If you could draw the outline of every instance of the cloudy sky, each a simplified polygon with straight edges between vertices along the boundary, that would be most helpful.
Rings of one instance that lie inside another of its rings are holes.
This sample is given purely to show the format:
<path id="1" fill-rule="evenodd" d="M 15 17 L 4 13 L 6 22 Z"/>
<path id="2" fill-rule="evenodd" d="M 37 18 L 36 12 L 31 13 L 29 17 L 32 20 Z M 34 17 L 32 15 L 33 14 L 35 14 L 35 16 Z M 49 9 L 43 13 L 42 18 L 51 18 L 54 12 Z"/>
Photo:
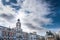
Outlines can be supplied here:
<path id="1" fill-rule="evenodd" d="M 48 0 L 50 1 L 46 0 L 0 0 L 0 25 L 2 26 L 9 27 L 10 26 L 12 28 L 16 27 L 15 24 L 16 23 L 18 18 L 21 20 L 22 27 L 20 27 L 24 30 L 22 31 L 28 32 L 32 32 L 36 31 L 38 34 L 43 33 L 44 35 L 44 32 L 48 31 L 46 30 L 59 31 L 60 27 L 60 0 L 55 1 L 57 0 Z"/>

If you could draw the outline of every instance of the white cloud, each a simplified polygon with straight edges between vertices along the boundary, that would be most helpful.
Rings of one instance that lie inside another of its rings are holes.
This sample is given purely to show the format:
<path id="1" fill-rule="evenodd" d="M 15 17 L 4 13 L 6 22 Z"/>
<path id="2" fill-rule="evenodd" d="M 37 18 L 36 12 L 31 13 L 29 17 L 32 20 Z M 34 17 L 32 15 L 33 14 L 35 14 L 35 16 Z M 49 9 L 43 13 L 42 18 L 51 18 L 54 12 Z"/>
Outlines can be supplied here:
<path id="1" fill-rule="evenodd" d="M 9 2 L 11 0 L 6 0 L 6 2 Z"/>
<path id="2" fill-rule="evenodd" d="M 39 4 L 37 1 L 38 0 L 25 0 L 25 2 L 24 2 L 21 10 L 19 11 L 20 15 L 19 16 L 21 15 L 22 16 L 21 19 L 22 17 L 21 22 L 23 19 L 22 25 L 23 25 L 22 29 L 23 28 L 27 26 L 29 28 L 24 29 L 25 31 L 29 30 L 34 31 L 33 30 L 37 31 L 34 29 L 31 30 L 30 28 L 31 27 L 24 24 L 31 24 L 35 27 L 38 28 L 42 28 L 43 29 L 39 31 L 46 31 L 47 29 L 42 26 L 43 24 L 47 25 L 52 23 L 52 19 L 51 18 L 47 18 L 43 16 L 50 14 L 50 9 L 47 7 L 49 6 L 46 2 L 42 3 L 41 4 L 42 0 L 40 0 Z M 31 12 L 30 14 L 26 14 L 24 11 L 26 10 Z M 38 30 L 40 29 L 36 29 Z M 24 13 L 21 13 L 22 12 Z"/>
<path id="3" fill-rule="evenodd" d="M 12 10 L 14 9 L 9 6 L 10 5 L 4 6 L 1 1 L 1 0 L 0 1 L 0 15 L 4 14 L 10 16 L 8 15 L 16 16 L 16 11 Z M 13 26 L 14 24 L 13 25 L 14 22 L 13 21 L 16 21 L 12 19 L 12 20 L 11 19 L 12 23 L 7 20 L 8 18 L 7 16 L 7 19 L 4 18 L 0 16 L 0 25 L 8 27 L 8 26 L 12 24 Z"/>
<path id="4" fill-rule="evenodd" d="M 52 22 L 51 18 L 46 18 L 43 16 L 50 14 L 50 9 L 48 8 L 48 4 L 46 2 L 42 3 L 42 0 L 39 1 L 39 2 L 36 0 L 25 0 L 21 6 L 22 6 L 22 10 L 21 8 L 17 13 L 16 15 L 16 13 L 13 9 L 13 7 L 12 9 L 9 5 L 7 6 L 3 6 L 3 5 L 0 0 L 0 14 L 4 13 L 5 14 L 9 14 L 7 15 L 11 14 L 16 17 L 13 22 L 6 21 L 4 22 L 8 22 L 5 24 L 10 24 L 8 25 L 14 24 L 14 25 L 13 25 L 10 27 L 14 26 L 15 27 L 15 23 L 17 22 L 15 22 L 16 20 L 16 19 L 20 18 L 21 20 L 22 25 L 22 29 L 27 32 L 35 31 L 39 30 L 37 31 L 41 30 L 40 31 L 45 31 L 47 29 L 42 26 L 43 23 L 47 25 L 47 24 L 51 24 Z M 29 24 L 33 24 L 31 25 L 37 29 L 32 29 L 31 31 L 30 26 L 24 25 L 28 23 Z M 26 14 L 25 10 L 30 11 L 30 13 L 28 14 Z M 38 29 L 39 28 L 43 29 L 42 30 Z M 3 21 L 2 25 L 4 23 Z M 4 20 L 6 20 L 5 18 Z M 12 18 L 12 20 L 13 20 L 13 19 Z"/>

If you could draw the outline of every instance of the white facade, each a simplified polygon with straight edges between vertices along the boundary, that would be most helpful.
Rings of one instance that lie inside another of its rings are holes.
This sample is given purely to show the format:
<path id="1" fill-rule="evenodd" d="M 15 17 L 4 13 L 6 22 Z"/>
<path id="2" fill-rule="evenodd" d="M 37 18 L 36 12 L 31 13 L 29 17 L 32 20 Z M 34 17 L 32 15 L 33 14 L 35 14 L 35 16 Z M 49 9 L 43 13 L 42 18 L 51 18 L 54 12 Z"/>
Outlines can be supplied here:
<path id="1" fill-rule="evenodd" d="M 37 40 L 37 35 L 33 33 L 29 33 L 29 38 L 27 39 L 32 40 Z"/>
<path id="2" fill-rule="evenodd" d="M 4 40 L 4 38 L 7 38 L 5 40 L 8 40 L 13 38 L 13 40 L 37 40 L 40 37 L 36 34 L 36 32 L 33 32 L 33 33 L 26 33 L 22 31 L 22 29 L 21 29 L 21 23 L 20 23 L 20 20 L 18 19 L 16 24 L 16 28 L 13 29 L 7 28 L 6 27 L 0 27 L 0 40 L 2 40 L 3 39 Z M 7 36 L 6 36 L 7 35 Z M 38 37 L 37 36 L 38 36 Z M 7 37 L 8 37 L 8 38 Z"/>

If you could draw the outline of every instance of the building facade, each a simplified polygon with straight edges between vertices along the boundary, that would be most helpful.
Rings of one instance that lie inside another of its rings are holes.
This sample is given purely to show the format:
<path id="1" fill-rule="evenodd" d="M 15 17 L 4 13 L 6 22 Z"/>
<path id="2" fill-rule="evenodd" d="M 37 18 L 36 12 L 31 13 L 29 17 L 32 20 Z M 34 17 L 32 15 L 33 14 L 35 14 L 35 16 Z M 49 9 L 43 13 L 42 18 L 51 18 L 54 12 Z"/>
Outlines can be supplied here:
<path id="1" fill-rule="evenodd" d="M 24 32 L 23 33 L 23 40 L 29 40 L 28 37 L 28 33 Z"/>
<path id="2" fill-rule="evenodd" d="M 13 29 L 8 28 L 1 26 L 0 27 L 0 40 L 15 40 L 16 36 L 15 38 L 15 33 Z"/>
<path id="3" fill-rule="evenodd" d="M 29 33 L 29 38 L 27 39 L 32 40 L 37 40 L 37 36 L 36 32 L 32 32 L 34 33 Z"/>
<path id="4" fill-rule="evenodd" d="M 45 40 L 56 40 L 56 36 L 50 31 L 46 32 Z"/>
<path id="5" fill-rule="evenodd" d="M 9 28 L 1 26 L 0 27 L 0 40 L 40 40 L 40 36 L 39 35 L 38 36 L 36 32 L 30 33 L 23 32 L 21 28 L 21 24 L 20 19 L 18 19 L 16 24 L 16 28 Z M 42 39 L 41 38 L 41 40 L 42 40 Z"/>

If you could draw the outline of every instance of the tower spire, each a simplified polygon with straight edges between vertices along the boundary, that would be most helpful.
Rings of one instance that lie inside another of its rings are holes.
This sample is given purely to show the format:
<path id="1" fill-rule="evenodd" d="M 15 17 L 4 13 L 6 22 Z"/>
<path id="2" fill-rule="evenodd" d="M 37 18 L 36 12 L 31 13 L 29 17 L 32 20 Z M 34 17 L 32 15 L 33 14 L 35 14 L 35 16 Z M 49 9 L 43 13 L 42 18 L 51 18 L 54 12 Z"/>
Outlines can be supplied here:
<path id="1" fill-rule="evenodd" d="M 16 20 L 19 21 L 20 21 L 20 19 Z"/>

